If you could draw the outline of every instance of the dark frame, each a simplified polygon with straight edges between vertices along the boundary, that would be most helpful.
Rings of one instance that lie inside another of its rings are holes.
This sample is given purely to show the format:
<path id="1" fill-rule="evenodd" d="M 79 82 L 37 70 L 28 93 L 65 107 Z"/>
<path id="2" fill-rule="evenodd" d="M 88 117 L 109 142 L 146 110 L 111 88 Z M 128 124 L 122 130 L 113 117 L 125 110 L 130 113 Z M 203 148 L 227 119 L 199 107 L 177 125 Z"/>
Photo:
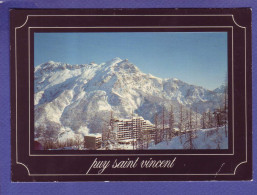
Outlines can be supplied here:
<path id="1" fill-rule="evenodd" d="M 54 181 L 116 180 L 225 180 L 251 179 L 252 175 L 251 148 L 251 13 L 249 9 L 240 9 L 236 11 L 232 9 L 181 9 L 177 10 L 167 9 L 129 9 L 117 10 L 111 9 L 103 10 L 11 10 L 11 63 L 12 121 L 12 163 L 13 181 Z M 34 94 L 30 91 L 34 91 L 33 80 L 34 76 L 33 53 L 33 32 L 39 32 L 118 32 L 123 32 L 155 32 L 174 31 L 179 32 L 188 31 L 224 31 L 228 32 L 228 54 L 229 108 L 229 150 L 198 150 L 194 151 L 179 150 L 115 151 L 36 151 L 32 150 L 34 122 L 33 118 Z M 102 174 L 93 171 L 89 174 L 85 174 L 95 158 L 102 160 L 108 160 L 112 162 L 116 159 L 120 160 L 133 159 L 146 160 L 150 158 L 160 160 L 177 159 L 173 169 L 144 169 L 139 167 L 132 169 L 108 169 Z M 75 167 L 69 166 L 76 163 Z"/>

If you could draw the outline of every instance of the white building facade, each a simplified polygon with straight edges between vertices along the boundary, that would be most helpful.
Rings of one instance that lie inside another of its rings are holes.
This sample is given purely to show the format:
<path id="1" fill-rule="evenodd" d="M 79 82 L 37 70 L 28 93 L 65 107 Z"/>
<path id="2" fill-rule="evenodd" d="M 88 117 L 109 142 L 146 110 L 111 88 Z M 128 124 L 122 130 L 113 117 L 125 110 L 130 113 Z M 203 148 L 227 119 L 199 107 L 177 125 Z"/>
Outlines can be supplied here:
<path id="1" fill-rule="evenodd" d="M 124 142 L 128 140 L 130 140 L 136 148 L 143 148 L 147 147 L 148 143 L 152 140 L 154 139 L 155 133 L 153 124 L 151 124 L 151 122 L 147 120 L 145 120 L 141 117 L 134 117 L 130 119 L 114 119 L 113 122 L 113 132 L 114 132 L 116 136 L 116 140 L 119 142 Z"/>

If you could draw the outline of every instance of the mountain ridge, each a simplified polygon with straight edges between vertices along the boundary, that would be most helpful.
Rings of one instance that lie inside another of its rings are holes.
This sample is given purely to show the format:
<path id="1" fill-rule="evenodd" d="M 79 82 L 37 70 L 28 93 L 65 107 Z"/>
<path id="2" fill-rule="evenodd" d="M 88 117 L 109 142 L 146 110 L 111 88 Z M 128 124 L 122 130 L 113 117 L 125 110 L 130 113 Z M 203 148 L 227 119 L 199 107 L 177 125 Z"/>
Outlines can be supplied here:
<path id="1" fill-rule="evenodd" d="M 137 115 L 153 123 L 155 114 L 161 113 L 163 107 L 167 113 L 171 104 L 174 110 L 175 120 L 178 120 L 179 107 L 182 103 L 184 109 L 187 110 L 191 107 L 195 113 L 197 107 L 199 118 L 202 112 L 215 109 L 220 106 L 223 98 L 221 91 L 212 91 L 199 86 L 192 85 L 175 78 L 162 79 L 152 75 L 141 72 L 139 68 L 127 60 L 116 57 L 105 63 L 98 64 L 94 63 L 75 65 L 71 65 L 64 63 L 50 61 L 35 67 L 34 79 L 35 129 L 45 128 L 55 131 L 54 137 L 64 132 L 69 134 L 76 133 L 84 134 L 91 133 L 100 133 L 105 126 L 111 111 L 119 118 L 126 118 L 130 117 L 132 112 Z"/>

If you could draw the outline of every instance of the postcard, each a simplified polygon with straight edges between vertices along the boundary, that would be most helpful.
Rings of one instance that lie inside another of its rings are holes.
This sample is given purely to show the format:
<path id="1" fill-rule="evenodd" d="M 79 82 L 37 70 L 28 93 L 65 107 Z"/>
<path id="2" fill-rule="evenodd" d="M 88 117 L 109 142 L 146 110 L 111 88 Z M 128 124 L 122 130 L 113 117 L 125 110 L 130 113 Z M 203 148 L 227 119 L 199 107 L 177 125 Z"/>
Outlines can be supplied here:
<path id="1" fill-rule="evenodd" d="M 252 175 L 251 72 L 251 9 L 103 9 L 37 10 L 15 9 L 11 10 L 11 36 L 12 146 L 12 181 L 199 181 L 222 180 L 252 180 Z"/>

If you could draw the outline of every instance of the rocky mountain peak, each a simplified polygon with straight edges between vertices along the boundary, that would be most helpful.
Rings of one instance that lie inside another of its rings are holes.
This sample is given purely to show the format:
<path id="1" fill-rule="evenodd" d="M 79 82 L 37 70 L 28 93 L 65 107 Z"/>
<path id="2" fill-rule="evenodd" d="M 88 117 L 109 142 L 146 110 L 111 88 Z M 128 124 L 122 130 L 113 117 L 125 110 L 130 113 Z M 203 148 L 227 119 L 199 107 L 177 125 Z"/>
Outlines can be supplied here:
<path id="1" fill-rule="evenodd" d="M 178 117 L 181 103 L 185 109 L 193 108 L 197 107 L 199 114 L 208 109 L 214 109 L 219 106 L 223 99 L 222 94 L 211 91 L 198 86 L 191 85 L 177 79 L 163 79 L 142 72 L 132 63 L 125 59 L 116 58 L 100 65 L 95 64 L 91 65 L 70 65 L 62 63 L 51 62 L 47 62 L 44 66 L 40 65 L 35 68 L 34 91 L 35 119 L 35 129 L 43 126 L 54 129 L 57 133 L 64 132 L 80 132 L 101 133 L 112 110 L 114 117 L 125 118 L 131 115 L 132 110 L 136 114 L 153 123 L 155 114 L 159 114 L 164 106 L 167 112 L 172 104 L 174 111 L 175 121 Z"/>

